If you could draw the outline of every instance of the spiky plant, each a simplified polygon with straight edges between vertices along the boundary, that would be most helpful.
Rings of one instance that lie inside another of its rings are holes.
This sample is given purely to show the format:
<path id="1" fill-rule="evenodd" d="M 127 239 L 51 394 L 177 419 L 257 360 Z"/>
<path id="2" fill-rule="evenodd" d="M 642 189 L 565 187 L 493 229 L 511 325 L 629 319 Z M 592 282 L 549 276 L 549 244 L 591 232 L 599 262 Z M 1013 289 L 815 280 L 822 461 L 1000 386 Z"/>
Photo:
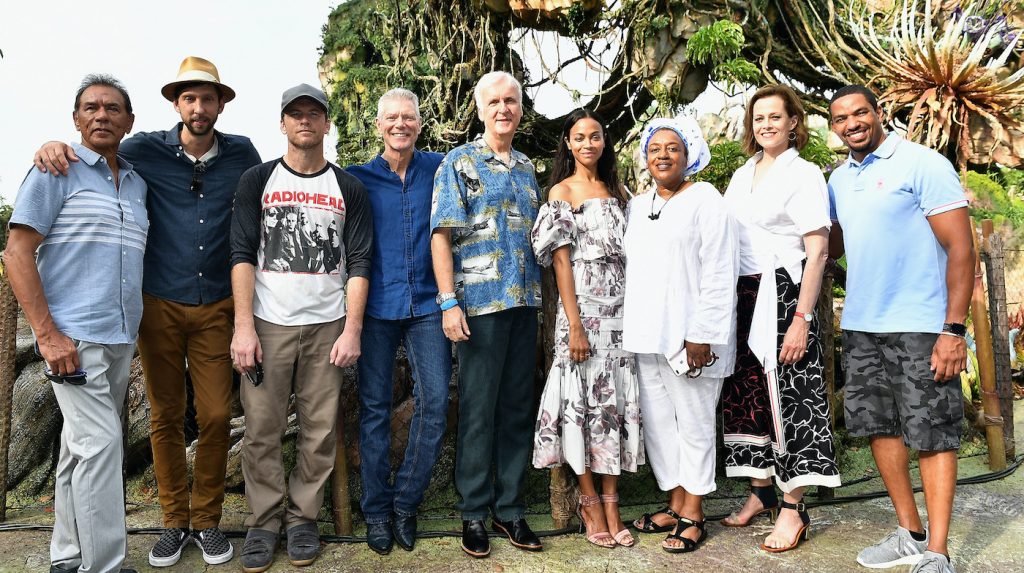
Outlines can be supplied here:
<path id="1" fill-rule="evenodd" d="M 936 30 L 933 24 L 932 0 L 926 0 L 923 13 L 918 10 L 918 0 L 903 0 L 902 9 L 891 21 L 887 33 L 875 30 L 875 17 L 850 13 L 849 24 L 864 50 L 864 56 L 886 76 L 880 100 L 891 118 L 910 111 L 906 117 L 908 138 L 945 153 L 963 169 L 971 155 L 969 120 L 975 115 L 990 123 L 999 141 L 1005 128 L 1021 129 L 1021 123 L 1015 115 L 1024 100 L 1024 67 L 1009 71 L 1006 65 L 1021 32 L 1010 29 L 1002 17 L 986 17 L 979 13 L 986 3 L 967 2 Z"/>

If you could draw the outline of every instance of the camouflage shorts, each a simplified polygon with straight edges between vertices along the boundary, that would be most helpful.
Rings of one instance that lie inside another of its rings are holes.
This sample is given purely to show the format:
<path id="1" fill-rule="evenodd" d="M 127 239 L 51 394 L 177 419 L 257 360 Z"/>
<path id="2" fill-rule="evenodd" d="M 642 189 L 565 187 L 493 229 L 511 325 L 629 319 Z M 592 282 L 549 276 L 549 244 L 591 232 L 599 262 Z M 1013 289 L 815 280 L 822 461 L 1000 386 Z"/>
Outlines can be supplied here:
<path id="1" fill-rule="evenodd" d="M 879 334 L 845 331 L 843 335 L 843 358 L 846 377 L 844 404 L 847 429 L 853 436 L 902 435 L 907 446 L 918 450 L 931 451 L 955 450 L 959 448 L 963 411 L 962 389 L 958 379 L 936 383 L 930 368 L 930 357 L 938 335 L 931 333 L 893 333 Z"/>

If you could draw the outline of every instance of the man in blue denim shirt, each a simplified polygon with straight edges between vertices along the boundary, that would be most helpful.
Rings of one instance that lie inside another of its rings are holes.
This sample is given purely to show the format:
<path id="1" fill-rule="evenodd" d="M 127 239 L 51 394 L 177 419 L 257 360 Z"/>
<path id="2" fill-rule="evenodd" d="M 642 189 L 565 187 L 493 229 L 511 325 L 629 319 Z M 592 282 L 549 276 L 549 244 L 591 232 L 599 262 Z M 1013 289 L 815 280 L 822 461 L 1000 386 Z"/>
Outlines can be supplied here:
<path id="1" fill-rule="evenodd" d="M 232 368 L 229 353 L 234 318 L 229 269 L 231 204 L 241 173 L 261 161 L 249 138 L 221 133 L 213 128 L 226 103 L 236 97 L 233 90 L 221 82 L 215 65 L 199 57 L 186 57 L 175 80 L 162 88 L 161 95 L 172 102 L 182 121 L 167 131 L 143 132 L 123 142 L 118 153 L 133 164 L 150 188 L 147 203 L 151 221 L 149 248 L 145 252 L 143 287 L 144 312 L 138 342 L 150 405 L 151 444 L 165 531 L 150 553 L 150 564 L 158 568 L 176 564 L 184 546 L 192 540 L 202 549 L 206 563 L 215 564 L 230 561 L 234 550 L 218 527 L 221 516 L 229 441 Z M 186 361 L 192 382 L 199 433 L 190 497 L 184 436 Z M 47 144 L 36 156 L 37 168 L 66 174 L 67 162 L 78 158 L 62 144 Z"/>
<path id="2" fill-rule="evenodd" d="M 462 549 L 475 558 L 487 557 L 490 550 L 484 519 L 493 511 L 492 529 L 506 534 L 516 548 L 539 551 L 542 544 L 526 523 L 522 491 L 533 432 L 533 390 L 541 274 L 528 239 L 538 211 L 539 193 L 532 162 L 510 146 L 522 115 L 522 86 L 506 72 L 492 72 L 481 77 L 474 94 L 479 116 L 486 127 L 482 138 L 449 151 L 435 177 L 431 222 L 433 263 L 443 312 L 442 324 L 447 337 L 457 344 L 459 368 L 459 424 L 455 478 L 463 521 Z"/>
<path id="3" fill-rule="evenodd" d="M 411 91 L 396 87 L 379 99 L 376 124 L 384 143 L 384 152 L 365 164 L 347 168 L 368 190 L 374 221 L 374 234 L 370 289 L 362 335 L 363 352 L 358 362 L 360 411 L 360 452 L 363 489 L 361 506 L 368 527 L 367 544 L 380 555 L 389 553 L 394 539 L 404 550 L 412 550 L 415 541 L 417 509 L 428 486 L 445 431 L 452 349 L 441 328 L 441 312 L 435 297 L 437 289 L 431 266 L 430 239 L 430 212 L 434 175 L 444 156 L 414 148 L 421 129 L 418 97 Z M 389 484 L 394 362 L 398 343 L 404 344 L 414 380 L 414 414 L 409 427 L 408 447 L 393 484 Z"/>

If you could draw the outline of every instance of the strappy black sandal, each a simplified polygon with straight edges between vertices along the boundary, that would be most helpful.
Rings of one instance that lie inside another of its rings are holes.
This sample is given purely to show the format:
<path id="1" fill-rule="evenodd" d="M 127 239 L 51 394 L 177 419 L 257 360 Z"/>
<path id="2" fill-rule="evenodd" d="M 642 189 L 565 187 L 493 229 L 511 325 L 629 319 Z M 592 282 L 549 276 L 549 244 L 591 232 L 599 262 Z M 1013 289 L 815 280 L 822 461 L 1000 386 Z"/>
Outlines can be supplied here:
<path id="1" fill-rule="evenodd" d="M 720 524 L 727 527 L 746 527 L 750 525 L 753 520 L 763 515 L 767 515 L 772 523 L 777 519 L 779 501 L 773 484 L 766 486 L 751 486 L 750 492 L 762 502 L 763 509 L 755 513 L 746 522 L 737 522 L 738 513 L 734 512 L 727 518 L 720 520 Z"/>
<path id="2" fill-rule="evenodd" d="M 684 517 L 679 517 L 674 531 L 667 536 L 665 541 L 672 539 L 676 539 L 684 544 L 681 546 L 668 546 L 663 541 L 662 546 L 663 550 L 670 553 L 685 553 L 695 551 L 707 537 L 704 520 L 695 521 Z M 692 527 L 696 527 L 701 533 L 696 541 L 690 539 L 682 536 L 683 531 Z"/>
<path id="3" fill-rule="evenodd" d="M 678 522 L 680 516 L 668 506 L 666 506 L 652 513 L 646 513 L 640 518 L 633 521 L 633 526 L 641 533 L 664 533 L 672 530 L 676 527 L 676 523 L 662 525 L 658 525 L 653 520 L 653 516 L 659 514 L 664 514 L 668 515 Z"/>

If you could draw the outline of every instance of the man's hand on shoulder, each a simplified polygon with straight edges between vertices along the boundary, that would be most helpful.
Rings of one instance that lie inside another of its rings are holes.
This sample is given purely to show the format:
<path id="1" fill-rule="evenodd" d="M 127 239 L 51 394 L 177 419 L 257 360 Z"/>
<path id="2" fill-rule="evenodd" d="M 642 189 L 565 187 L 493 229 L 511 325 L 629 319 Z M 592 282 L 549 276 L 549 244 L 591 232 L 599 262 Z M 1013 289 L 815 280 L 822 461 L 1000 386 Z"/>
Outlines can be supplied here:
<path id="1" fill-rule="evenodd" d="M 67 176 L 70 163 L 80 161 L 71 145 L 57 141 L 50 141 L 43 145 L 35 154 L 33 158 L 33 162 L 38 170 L 44 173 L 49 173 L 54 176 L 61 175 Z"/>
<path id="2" fill-rule="evenodd" d="M 967 346 L 964 338 L 957 336 L 944 335 L 939 335 L 933 348 L 931 359 L 931 369 L 934 374 L 934 380 L 938 382 L 944 382 L 952 379 L 966 368 L 967 354 Z"/>

